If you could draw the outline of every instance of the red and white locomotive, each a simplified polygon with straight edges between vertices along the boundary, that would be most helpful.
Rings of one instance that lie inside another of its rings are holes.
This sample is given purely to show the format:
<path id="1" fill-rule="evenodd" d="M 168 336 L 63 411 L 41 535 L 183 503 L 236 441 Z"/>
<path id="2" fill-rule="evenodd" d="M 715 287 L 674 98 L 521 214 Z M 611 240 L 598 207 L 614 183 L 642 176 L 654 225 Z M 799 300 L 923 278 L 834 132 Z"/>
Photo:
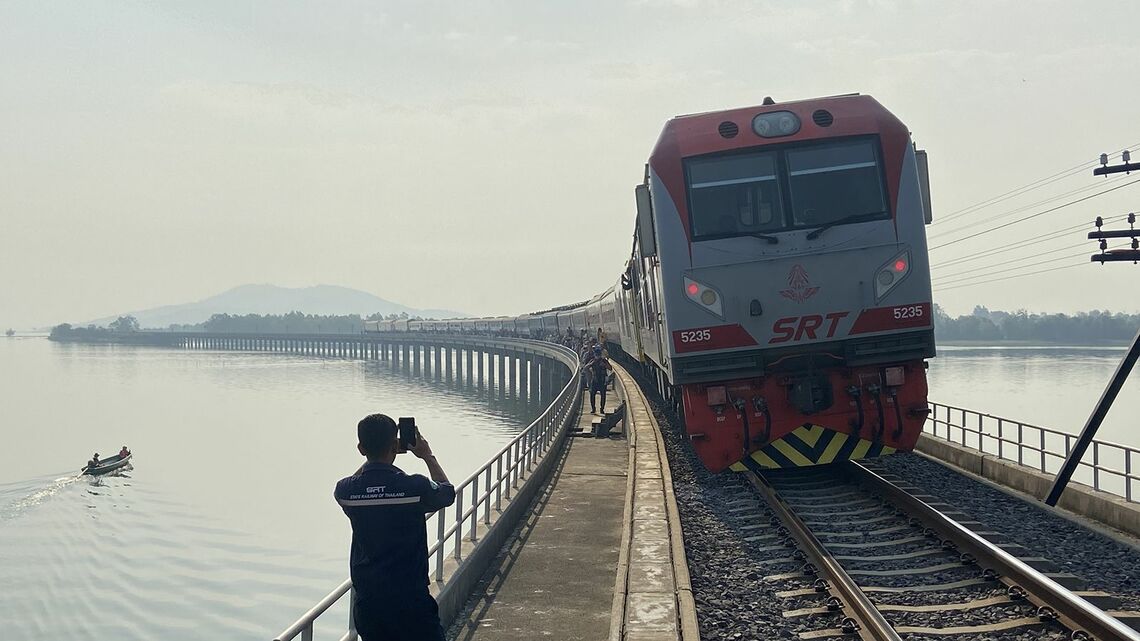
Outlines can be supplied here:
<path id="1" fill-rule="evenodd" d="M 767 98 L 761 106 L 676 117 L 666 124 L 646 166 L 644 183 L 636 188 L 637 217 L 633 253 L 617 284 L 588 302 L 515 318 L 424 321 L 415 326 L 372 328 L 394 330 L 496 331 L 535 336 L 584 329 L 641 361 L 656 379 L 661 392 L 678 406 L 697 455 L 710 470 L 720 471 L 749 458 L 765 468 L 797 467 L 913 449 L 928 412 L 925 360 L 935 354 L 929 265 L 924 225 L 931 220 L 925 153 L 914 148 L 905 125 L 870 96 L 849 95 L 778 104 Z"/>

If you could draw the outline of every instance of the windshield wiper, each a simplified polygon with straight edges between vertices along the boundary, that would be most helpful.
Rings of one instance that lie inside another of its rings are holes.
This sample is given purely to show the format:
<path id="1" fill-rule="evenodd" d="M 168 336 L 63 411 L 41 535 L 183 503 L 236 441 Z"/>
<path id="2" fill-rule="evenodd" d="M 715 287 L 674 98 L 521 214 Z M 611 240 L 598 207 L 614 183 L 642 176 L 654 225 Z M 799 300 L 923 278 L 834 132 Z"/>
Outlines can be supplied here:
<path id="1" fill-rule="evenodd" d="M 883 212 L 877 212 L 873 213 L 856 214 L 843 217 L 823 225 L 808 233 L 806 237 L 809 240 L 813 240 L 819 237 L 825 231 L 835 226 L 852 222 L 857 222 L 861 220 L 868 219 L 866 220 L 881 218 Z"/>
<path id="2" fill-rule="evenodd" d="M 778 237 L 771 235 L 764 234 L 760 233 L 748 233 L 749 236 L 764 240 L 771 244 L 777 244 L 779 241 Z"/>

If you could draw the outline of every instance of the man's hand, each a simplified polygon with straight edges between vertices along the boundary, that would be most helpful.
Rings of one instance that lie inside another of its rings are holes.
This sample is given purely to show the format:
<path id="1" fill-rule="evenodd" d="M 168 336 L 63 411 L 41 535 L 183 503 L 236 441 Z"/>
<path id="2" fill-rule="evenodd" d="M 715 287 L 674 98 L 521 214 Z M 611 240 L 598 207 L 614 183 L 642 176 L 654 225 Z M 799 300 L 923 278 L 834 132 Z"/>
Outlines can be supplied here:
<path id="1" fill-rule="evenodd" d="M 426 462 L 429 472 L 430 478 L 437 483 L 449 483 L 447 476 L 436 459 L 427 440 L 421 435 L 417 428 L 417 441 L 415 446 L 410 450 L 415 456 Z"/>
<path id="2" fill-rule="evenodd" d="M 417 431 L 417 438 L 416 443 L 410 450 L 416 457 L 425 460 L 434 457 L 429 442 Z"/>

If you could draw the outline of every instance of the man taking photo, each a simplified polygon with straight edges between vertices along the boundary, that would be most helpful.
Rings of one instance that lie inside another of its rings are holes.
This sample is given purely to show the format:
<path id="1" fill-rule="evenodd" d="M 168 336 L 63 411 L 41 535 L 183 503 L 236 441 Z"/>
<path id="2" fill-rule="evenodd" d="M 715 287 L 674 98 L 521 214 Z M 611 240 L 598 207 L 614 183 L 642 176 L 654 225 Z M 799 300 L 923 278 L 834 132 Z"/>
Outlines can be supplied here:
<path id="1" fill-rule="evenodd" d="M 350 520 L 353 533 L 350 554 L 350 575 L 357 594 L 352 610 L 356 627 L 363 641 L 444 641 L 436 601 L 429 592 L 426 526 L 424 515 L 454 504 L 455 491 L 432 452 L 429 444 L 416 430 L 416 442 L 409 450 L 427 464 L 431 478 L 420 475 L 407 475 L 393 464 L 399 450 L 398 427 L 392 418 L 382 414 L 371 414 L 358 423 L 358 450 L 368 460 L 356 473 L 337 482 L 334 496 Z"/>

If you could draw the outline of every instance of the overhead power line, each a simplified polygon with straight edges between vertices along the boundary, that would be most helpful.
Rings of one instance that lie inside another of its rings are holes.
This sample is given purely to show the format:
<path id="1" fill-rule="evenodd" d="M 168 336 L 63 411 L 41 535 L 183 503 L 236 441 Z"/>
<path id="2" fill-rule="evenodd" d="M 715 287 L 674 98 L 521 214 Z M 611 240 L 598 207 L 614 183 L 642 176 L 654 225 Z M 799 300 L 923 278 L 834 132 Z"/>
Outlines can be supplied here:
<path id="1" fill-rule="evenodd" d="M 1091 221 L 1080 223 L 1025 239 L 1009 244 L 978 251 L 955 258 L 939 262 L 932 266 L 938 268 L 946 267 L 965 262 L 969 262 L 1019 249 L 1049 241 L 1083 228 L 1091 228 L 1096 221 Z M 1104 217 L 1103 222 L 1107 223 L 1125 219 L 1125 215 Z"/>
<path id="2" fill-rule="evenodd" d="M 1093 264 L 1086 258 L 1091 255 L 1086 251 L 1073 255 L 1022 266 L 1015 269 L 1023 269 L 1031 266 L 1064 260 L 1070 260 L 1082 257 L 1086 259 L 1076 263 L 1016 274 L 1006 275 L 980 280 L 974 280 L 986 275 L 976 275 L 940 284 L 932 282 L 932 287 L 941 291 L 959 288 L 986 284 L 1045 273 L 1079 267 L 1083 265 Z M 1115 249 L 1126 246 L 1126 244 L 1111 248 Z"/>
<path id="3" fill-rule="evenodd" d="M 1018 278 L 1044 273 L 1074 268 L 1090 264 L 1088 261 L 1082 263 L 1066 265 L 1039 270 L 1023 274 L 1012 275 L 975 282 L 958 284 L 953 284 L 949 286 L 940 286 L 935 288 L 941 291 L 950 290 L 965 287 L 969 287 L 986 284 Z"/>
<path id="4" fill-rule="evenodd" d="M 1103 183 L 1096 182 L 1029 203 L 1020 206 L 997 215 L 973 221 L 955 229 L 943 230 L 937 232 L 928 237 L 932 239 L 953 235 L 968 229 L 991 223 L 1025 211 L 1033 209 L 1070 196 L 1105 187 Z M 1109 182 L 1122 180 L 1124 176 L 1117 176 L 1109 179 Z"/>
<path id="5" fill-rule="evenodd" d="M 1082 163 L 1001 194 L 949 213 L 934 221 L 932 226 L 947 222 L 977 210 L 1005 201 L 1054 181 L 1077 174 L 1090 167 L 1094 167 L 1099 164 L 1098 159 Z M 1140 149 L 1140 142 L 1127 147 L 1130 151 Z M 1122 154 L 1114 154 L 1112 158 L 1118 157 Z"/>
<path id="6" fill-rule="evenodd" d="M 928 251 L 932 251 L 946 247 L 1002 229 L 1061 209 L 1123 188 L 1134 184 L 1140 181 L 1140 177 L 1126 183 L 1077 199 L 1056 206 L 988 229 L 977 232 L 961 238 L 943 243 L 932 248 Z"/>
<path id="7" fill-rule="evenodd" d="M 1089 255 L 1088 249 L 1076 254 L 1070 254 L 1063 256 L 1029 263 L 1010 268 L 1013 269 L 1022 269 L 1044 264 L 1053 263 L 1060 261 L 1065 261 Z M 949 285 L 984 277 L 998 275 L 993 273 L 989 274 L 976 274 L 963 277 L 959 277 L 966 272 L 952 276 L 948 276 L 937 279 L 936 284 Z M 1005 273 L 1009 270 L 1007 270 L 999 273 Z"/>
<path id="8" fill-rule="evenodd" d="M 1052 262 L 1077 256 L 1068 256 L 1021 265 L 1017 264 L 1025 260 L 1032 260 L 1042 256 L 1057 253 L 1063 251 L 1069 251 L 1078 248 L 1086 248 L 1086 251 L 1079 255 L 1087 254 L 1088 241 L 1079 243 L 1050 250 L 1027 256 L 972 268 L 963 271 L 937 276 L 934 280 L 943 281 L 974 272 L 990 269 L 1017 269 L 1047 262 Z"/>

